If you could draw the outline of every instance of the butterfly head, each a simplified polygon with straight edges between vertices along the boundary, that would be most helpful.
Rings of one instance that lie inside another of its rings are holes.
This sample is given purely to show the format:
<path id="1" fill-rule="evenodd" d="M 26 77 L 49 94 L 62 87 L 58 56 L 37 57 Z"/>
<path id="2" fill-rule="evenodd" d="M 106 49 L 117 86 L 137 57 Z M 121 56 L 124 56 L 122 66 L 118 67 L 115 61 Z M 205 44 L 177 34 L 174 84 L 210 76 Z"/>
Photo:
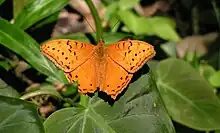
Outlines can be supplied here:
<path id="1" fill-rule="evenodd" d="M 105 41 L 101 39 L 101 41 L 100 39 L 97 46 L 102 47 L 103 47 L 105 42 L 103 42 Z"/>

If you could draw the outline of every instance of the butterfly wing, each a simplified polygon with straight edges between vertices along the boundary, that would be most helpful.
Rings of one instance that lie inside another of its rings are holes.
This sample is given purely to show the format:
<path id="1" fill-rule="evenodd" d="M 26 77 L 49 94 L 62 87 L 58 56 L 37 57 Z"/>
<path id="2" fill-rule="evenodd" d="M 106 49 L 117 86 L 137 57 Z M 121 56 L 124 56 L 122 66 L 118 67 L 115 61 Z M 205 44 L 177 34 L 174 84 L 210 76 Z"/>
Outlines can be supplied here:
<path id="1" fill-rule="evenodd" d="M 94 46 L 91 44 L 85 42 L 77 41 L 66 39 L 60 39 L 58 40 L 54 40 L 47 42 L 40 47 L 44 55 L 46 56 L 52 61 L 60 68 L 66 72 L 70 72 L 77 68 L 80 65 L 89 59 L 93 54 Z"/>
<path id="2" fill-rule="evenodd" d="M 111 98 L 116 99 L 117 95 L 121 93 L 126 87 L 130 81 L 133 75 L 134 74 L 129 74 L 126 70 L 119 65 L 113 60 L 109 57 L 107 57 L 106 62 L 105 77 L 104 77 L 101 85 L 100 86 L 100 91 L 102 91 L 111 96 Z"/>
<path id="3" fill-rule="evenodd" d="M 155 52 L 153 46 L 145 42 L 136 40 L 129 40 L 125 41 L 120 41 L 117 43 L 107 46 L 108 56 L 112 59 L 118 64 L 128 71 L 128 72 L 133 73 L 137 71 L 139 69 L 149 60 L 155 55 Z"/>
<path id="4" fill-rule="evenodd" d="M 73 82 L 77 81 L 78 83 L 78 91 L 83 94 L 90 93 L 94 93 L 96 91 L 97 87 L 97 79 L 98 81 L 97 74 L 98 73 L 97 71 L 98 69 L 96 68 L 97 64 L 97 61 L 96 56 L 93 56 L 90 58 L 82 64 L 75 69 L 75 70 L 70 72 L 66 72 L 64 73 L 69 81 L 69 82 Z"/>

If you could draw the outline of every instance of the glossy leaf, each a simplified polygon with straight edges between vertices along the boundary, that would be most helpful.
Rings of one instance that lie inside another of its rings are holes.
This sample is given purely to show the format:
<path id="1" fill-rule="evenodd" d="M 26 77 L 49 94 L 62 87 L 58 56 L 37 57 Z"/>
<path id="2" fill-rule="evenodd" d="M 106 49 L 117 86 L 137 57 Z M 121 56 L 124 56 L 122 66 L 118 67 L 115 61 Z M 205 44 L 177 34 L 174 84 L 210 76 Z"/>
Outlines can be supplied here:
<path id="1" fill-rule="evenodd" d="M 0 44 L 1 44 L 20 55 L 21 56 L 29 63 L 40 72 L 49 76 L 51 76 L 55 77 L 61 81 L 65 82 L 61 75 L 59 74 L 57 69 L 52 63 L 48 62 L 39 49 L 39 44 L 28 35 L 20 29 L 4 20 L 0 18 Z"/>
<path id="2" fill-rule="evenodd" d="M 214 94 L 212 86 L 206 81 L 204 77 L 199 74 L 197 70 L 196 70 L 190 65 L 185 61 L 172 58 L 160 62 L 156 70 L 157 78 L 157 83 L 159 90 L 161 96 L 164 102 L 169 113 L 174 120 L 182 124 L 195 129 L 200 130 L 209 130 L 220 129 L 220 103 L 218 98 Z"/>
<path id="3" fill-rule="evenodd" d="M 149 74 L 145 74 L 138 79 L 134 82 L 130 84 L 124 95 L 121 96 L 112 106 L 105 102 L 96 95 L 89 99 L 88 105 L 85 107 L 81 106 L 68 108 L 63 109 L 58 111 L 53 114 L 44 122 L 44 126 L 47 133 L 73 133 L 71 132 L 83 133 L 87 132 L 92 133 L 127 133 L 173 133 L 175 132 L 172 125 L 171 121 L 167 114 L 156 90 L 155 91 L 156 87 L 154 81 Z"/>
<path id="4" fill-rule="evenodd" d="M 0 132 L 3 133 L 44 133 L 44 128 L 40 119 L 38 113 L 37 109 L 35 105 L 25 101 L 18 99 L 1 96 L 0 97 L 0 121 Z"/>
<path id="5" fill-rule="evenodd" d="M 69 0 L 61 0 L 57 1 L 53 0 L 31 0 L 25 7 L 18 15 L 15 20 L 15 24 L 22 28 L 22 29 L 26 29 L 40 20 L 48 16 L 49 16 L 54 13 L 61 9 L 68 4 Z"/>

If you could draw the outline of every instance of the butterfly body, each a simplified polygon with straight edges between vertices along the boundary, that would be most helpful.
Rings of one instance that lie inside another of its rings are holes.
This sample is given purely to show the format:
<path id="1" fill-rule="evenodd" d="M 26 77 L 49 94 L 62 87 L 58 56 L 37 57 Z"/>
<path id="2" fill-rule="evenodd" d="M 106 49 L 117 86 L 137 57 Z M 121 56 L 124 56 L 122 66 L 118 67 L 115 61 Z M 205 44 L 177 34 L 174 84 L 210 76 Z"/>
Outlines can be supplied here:
<path id="1" fill-rule="evenodd" d="M 99 41 L 98 45 L 94 45 L 84 42 L 65 39 L 61 39 L 59 40 L 49 41 L 41 46 L 41 49 L 46 56 L 54 62 L 60 68 L 64 71 L 64 73 L 69 81 L 72 82 L 78 81 L 78 91 L 83 94 L 90 93 L 94 93 L 99 87 L 99 90 L 104 92 L 111 96 L 114 99 L 116 99 L 117 95 L 120 94 L 130 81 L 134 73 L 138 70 L 150 59 L 155 55 L 154 47 L 145 42 L 134 40 L 120 41 L 120 42 L 104 47 L 104 41 Z"/>

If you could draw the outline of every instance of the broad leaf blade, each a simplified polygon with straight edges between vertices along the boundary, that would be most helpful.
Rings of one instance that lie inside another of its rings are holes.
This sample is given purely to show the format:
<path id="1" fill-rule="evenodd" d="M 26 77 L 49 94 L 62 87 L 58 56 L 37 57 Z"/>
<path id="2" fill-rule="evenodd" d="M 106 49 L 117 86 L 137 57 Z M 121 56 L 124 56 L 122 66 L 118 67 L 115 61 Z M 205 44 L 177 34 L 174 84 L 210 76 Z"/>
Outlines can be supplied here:
<path id="1" fill-rule="evenodd" d="M 3 133 L 44 133 L 44 128 L 40 119 L 38 113 L 37 109 L 35 105 L 24 101 L 22 100 L 12 98 L 1 96 L 0 97 L 0 121 L 0 132 Z"/>
<path id="2" fill-rule="evenodd" d="M 133 12 L 125 10 L 119 10 L 118 13 L 119 18 L 126 26 L 129 30 L 133 32 L 137 35 L 156 35 L 164 39 L 171 41 L 176 41 L 180 40 L 180 37 L 175 30 L 175 22 L 170 19 L 166 17 L 147 17 L 149 18 L 144 17 L 140 17 L 133 13 Z"/>
<path id="3" fill-rule="evenodd" d="M 31 0 L 25 7 L 18 15 L 15 20 L 15 24 L 19 26 L 23 29 L 27 29 L 28 28 L 32 25 L 36 23 L 38 21 L 56 12 L 61 9 L 68 4 L 69 0 L 58 0 L 60 1 L 52 0 Z"/>
<path id="4" fill-rule="evenodd" d="M 160 93 L 168 111 L 174 120 L 189 127 L 199 130 L 209 130 L 220 129 L 220 103 L 218 99 L 214 94 L 213 89 L 207 81 L 190 65 L 188 63 L 181 60 L 171 58 L 163 61 L 159 63 L 156 71 L 157 75 L 157 83 Z"/>
<path id="5" fill-rule="evenodd" d="M 134 82 L 130 84 L 124 95 L 121 96 L 112 106 L 105 102 L 96 95 L 89 100 L 88 107 L 75 107 L 63 109 L 56 112 L 49 117 L 44 123 L 45 129 L 47 133 L 70 133 L 74 132 L 81 133 L 89 132 L 90 133 L 135 133 L 133 132 L 142 133 L 175 133 L 171 121 L 165 110 L 161 101 L 157 93 L 156 88 L 154 81 L 149 74 L 145 74 L 138 79 Z"/>

